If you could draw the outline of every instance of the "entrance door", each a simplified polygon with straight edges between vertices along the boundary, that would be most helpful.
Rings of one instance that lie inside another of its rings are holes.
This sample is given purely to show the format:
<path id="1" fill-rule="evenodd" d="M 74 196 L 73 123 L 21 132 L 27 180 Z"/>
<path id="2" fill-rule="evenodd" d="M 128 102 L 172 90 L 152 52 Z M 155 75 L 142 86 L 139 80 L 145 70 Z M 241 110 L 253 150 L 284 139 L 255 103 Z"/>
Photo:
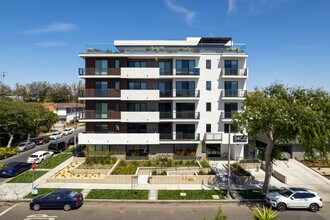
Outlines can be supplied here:
<path id="1" fill-rule="evenodd" d="M 219 144 L 206 144 L 206 156 L 210 158 L 216 158 L 214 157 L 220 158 L 221 152 L 221 145 Z"/>

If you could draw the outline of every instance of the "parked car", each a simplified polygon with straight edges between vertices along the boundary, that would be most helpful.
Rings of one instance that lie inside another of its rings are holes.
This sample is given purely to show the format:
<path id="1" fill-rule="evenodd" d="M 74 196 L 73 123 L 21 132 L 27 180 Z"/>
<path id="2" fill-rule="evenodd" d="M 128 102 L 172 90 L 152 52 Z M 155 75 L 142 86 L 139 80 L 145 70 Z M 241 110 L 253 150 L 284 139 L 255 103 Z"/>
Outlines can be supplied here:
<path id="1" fill-rule="evenodd" d="M 272 206 L 273 207 L 278 209 L 278 211 L 283 211 L 288 208 L 300 208 L 309 209 L 313 212 L 315 212 L 324 206 L 323 205 L 322 199 L 317 193 L 317 192 L 304 188 L 296 188 L 292 187 L 290 188 L 286 188 L 281 191 L 277 192 L 271 192 L 267 194 L 265 199 L 266 203 Z"/>
<path id="2" fill-rule="evenodd" d="M 55 132 L 48 138 L 55 140 L 60 138 L 64 136 L 63 135 L 61 132 Z"/>
<path id="3" fill-rule="evenodd" d="M 55 152 L 47 151 L 38 151 L 34 153 L 29 156 L 27 160 L 27 163 L 32 163 L 36 162 L 37 163 L 41 163 L 46 160 L 52 157 L 54 153 Z"/>
<path id="4" fill-rule="evenodd" d="M 26 141 L 28 142 L 22 142 L 16 147 L 18 148 L 20 152 L 25 151 L 31 149 L 35 147 L 35 143 L 30 141 Z"/>
<path id="5" fill-rule="evenodd" d="M 71 128 L 65 128 L 62 132 L 64 135 L 68 135 L 73 133 L 73 129 Z"/>
<path id="6" fill-rule="evenodd" d="M 43 136 L 45 137 L 39 137 L 35 140 L 35 144 L 38 145 L 40 145 L 48 143 L 50 141 L 49 137 Z"/>
<path id="7" fill-rule="evenodd" d="M 13 163 L 9 163 L 5 168 L 0 169 L 0 177 L 12 177 L 17 175 L 30 169 L 31 168 L 31 164 L 23 162 L 11 162 Z"/>
<path id="8" fill-rule="evenodd" d="M 57 141 L 50 143 L 48 146 L 48 151 L 51 151 L 55 153 L 59 153 L 67 149 L 67 145 L 66 144 L 64 141 Z"/>
<path id="9" fill-rule="evenodd" d="M 30 209 L 37 211 L 41 209 L 63 209 L 67 211 L 71 210 L 72 208 L 76 208 L 80 207 L 83 203 L 84 198 L 82 194 L 78 192 L 72 190 L 66 189 L 61 189 L 53 192 L 49 194 L 38 197 L 34 199 L 30 202 Z"/>
<path id="10" fill-rule="evenodd" d="M 67 144 L 70 145 L 74 145 L 74 137 L 72 137 L 68 140 Z M 76 144 L 78 144 L 78 137 L 76 137 Z"/>

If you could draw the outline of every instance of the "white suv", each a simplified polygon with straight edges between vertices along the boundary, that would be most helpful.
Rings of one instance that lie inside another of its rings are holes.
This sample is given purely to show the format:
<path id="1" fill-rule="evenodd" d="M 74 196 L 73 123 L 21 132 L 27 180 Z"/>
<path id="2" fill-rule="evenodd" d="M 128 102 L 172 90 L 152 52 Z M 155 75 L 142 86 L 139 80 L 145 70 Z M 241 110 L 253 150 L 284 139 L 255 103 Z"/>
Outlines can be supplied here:
<path id="1" fill-rule="evenodd" d="M 314 212 L 318 211 L 319 209 L 323 207 L 323 205 L 322 198 L 314 191 L 304 188 L 296 188 L 292 187 L 290 188 L 286 188 L 281 191 L 277 192 L 271 192 L 267 194 L 265 199 L 266 203 L 272 206 L 273 207 L 278 209 L 278 211 L 283 211 L 288 208 L 307 208 Z"/>
<path id="2" fill-rule="evenodd" d="M 35 163 L 40 163 L 52 157 L 54 153 L 49 151 L 38 151 L 30 155 L 28 159 L 27 158 L 27 163 L 32 163 L 37 162 Z"/>
<path id="3" fill-rule="evenodd" d="M 73 132 L 72 128 L 66 128 L 61 132 L 65 135 L 68 135 L 73 133 Z"/>
<path id="4" fill-rule="evenodd" d="M 57 139 L 61 138 L 63 135 L 61 132 L 55 132 L 48 138 L 56 140 Z"/>

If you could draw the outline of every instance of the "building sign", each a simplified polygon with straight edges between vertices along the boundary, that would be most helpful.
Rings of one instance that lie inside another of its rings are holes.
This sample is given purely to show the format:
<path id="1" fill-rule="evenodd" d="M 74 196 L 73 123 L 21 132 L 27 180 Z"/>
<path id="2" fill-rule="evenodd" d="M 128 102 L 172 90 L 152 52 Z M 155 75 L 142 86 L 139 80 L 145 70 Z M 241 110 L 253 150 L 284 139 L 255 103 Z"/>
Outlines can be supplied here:
<path id="1" fill-rule="evenodd" d="M 248 141 L 248 137 L 245 135 L 235 135 L 233 136 L 233 140 L 234 144 L 236 142 L 247 142 Z"/>

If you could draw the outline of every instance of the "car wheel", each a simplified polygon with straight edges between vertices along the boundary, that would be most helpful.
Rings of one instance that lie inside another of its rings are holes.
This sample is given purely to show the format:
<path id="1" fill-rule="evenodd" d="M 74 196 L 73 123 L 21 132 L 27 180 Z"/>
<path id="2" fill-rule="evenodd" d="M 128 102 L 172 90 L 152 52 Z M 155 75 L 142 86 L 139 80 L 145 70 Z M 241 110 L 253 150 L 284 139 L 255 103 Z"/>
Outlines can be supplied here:
<path id="1" fill-rule="evenodd" d="M 33 207 L 34 212 L 35 211 L 39 211 L 41 208 L 42 207 L 38 204 L 34 204 Z"/>
<path id="2" fill-rule="evenodd" d="M 64 206 L 64 210 L 67 211 L 71 210 L 71 205 L 69 204 L 65 204 Z"/>
<path id="3" fill-rule="evenodd" d="M 285 210 L 287 207 L 285 203 L 279 203 L 277 206 L 277 210 L 281 212 Z"/>
<path id="4" fill-rule="evenodd" d="M 320 209 L 319 208 L 318 204 L 314 203 L 312 203 L 309 207 L 310 211 L 315 212 L 316 212 Z"/>

